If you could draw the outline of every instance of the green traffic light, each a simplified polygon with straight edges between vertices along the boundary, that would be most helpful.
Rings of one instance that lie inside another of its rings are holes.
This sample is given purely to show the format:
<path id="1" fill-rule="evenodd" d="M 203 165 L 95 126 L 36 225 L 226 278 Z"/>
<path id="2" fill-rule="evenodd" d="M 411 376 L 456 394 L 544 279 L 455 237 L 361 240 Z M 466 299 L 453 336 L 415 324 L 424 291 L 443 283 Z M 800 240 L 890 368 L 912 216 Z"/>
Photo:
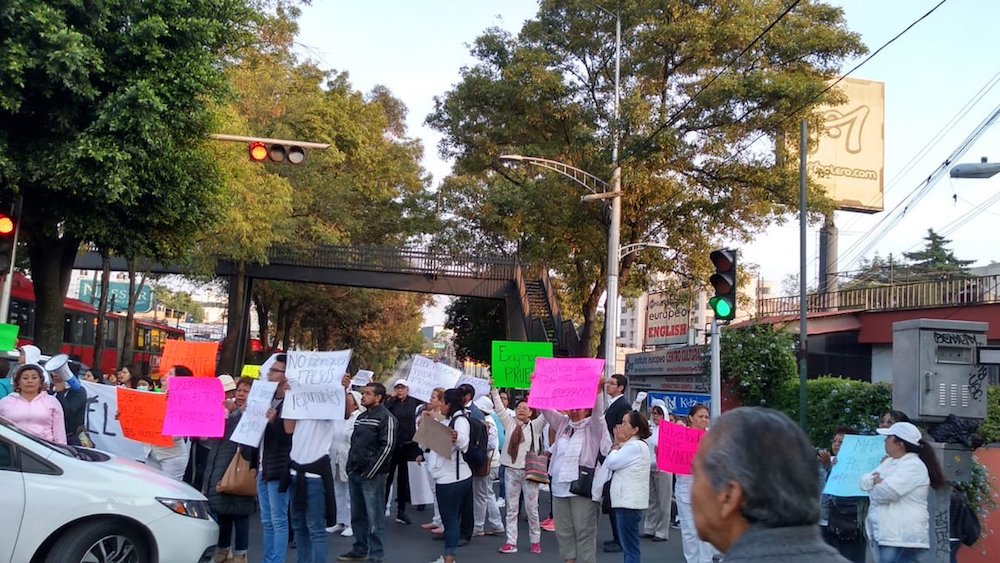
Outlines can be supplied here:
<path id="1" fill-rule="evenodd" d="M 717 318 L 723 320 L 728 320 L 733 318 L 734 309 L 733 304 L 726 299 L 721 297 L 714 297 L 709 300 L 709 304 Z"/>

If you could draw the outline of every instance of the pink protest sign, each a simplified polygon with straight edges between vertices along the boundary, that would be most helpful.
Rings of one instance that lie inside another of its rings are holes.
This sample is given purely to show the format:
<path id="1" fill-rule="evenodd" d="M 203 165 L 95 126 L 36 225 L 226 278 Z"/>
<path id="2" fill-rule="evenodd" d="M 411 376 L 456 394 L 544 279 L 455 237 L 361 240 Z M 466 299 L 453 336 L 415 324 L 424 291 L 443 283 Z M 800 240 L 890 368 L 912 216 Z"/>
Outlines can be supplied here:
<path id="1" fill-rule="evenodd" d="M 174 377 L 169 379 L 167 397 L 166 415 L 164 420 L 162 433 L 171 436 L 218 437 L 223 436 L 226 414 L 226 410 L 223 405 L 225 394 L 220 381 L 215 378 Z"/>
<path id="2" fill-rule="evenodd" d="M 604 368 L 604 360 L 587 358 L 546 358 L 540 357 L 535 360 L 535 369 L 531 381 L 528 403 L 531 408 L 558 410 L 593 408 L 597 394 L 601 375 Z"/>
<path id="3" fill-rule="evenodd" d="M 689 428 L 675 423 L 664 421 L 659 426 L 657 449 L 657 464 L 660 471 L 677 474 L 690 475 L 692 471 L 692 463 L 698 449 L 699 443 L 705 434 L 703 430 Z"/>

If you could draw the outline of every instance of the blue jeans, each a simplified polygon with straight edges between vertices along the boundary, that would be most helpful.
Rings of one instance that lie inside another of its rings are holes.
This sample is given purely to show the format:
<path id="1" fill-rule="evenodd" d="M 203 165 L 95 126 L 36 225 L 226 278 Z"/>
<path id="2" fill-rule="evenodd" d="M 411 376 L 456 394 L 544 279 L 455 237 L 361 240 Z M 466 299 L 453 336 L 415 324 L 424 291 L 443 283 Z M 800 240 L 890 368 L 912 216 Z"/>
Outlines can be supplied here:
<path id="1" fill-rule="evenodd" d="M 351 522 L 354 535 L 354 541 L 352 552 L 359 554 L 367 554 L 368 559 L 379 561 L 384 558 L 384 520 L 387 474 L 382 473 L 369 480 L 359 475 L 349 475 L 349 487 L 351 502 Z"/>
<path id="2" fill-rule="evenodd" d="M 458 482 L 447 484 L 437 484 L 435 490 L 444 529 L 444 556 L 453 556 L 457 549 L 461 534 L 461 517 L 463 513 L 471 513 L 473 506 L 473 480 L 471 477 Z"/>
<path id="3" fill-rule="evenodd" d="M 611 512 L 613 520 L 617 529 L 619 539 L 622 547 L 624 559 L 624 563 L 641 563 L 640 551 L 639 524 L 642 518 L 643 511 L 638 509 L 612 508 Z"/>
<path id="4" fill-rule="evenodd" d="M 329 541 L 325 526 L 326 517 L 325 492 L 322 478 L 306 478 L 306 506 L 302 509 L 295 506 L 296 481 L 293 479 L 289 492 L 291 500 L 291 518 L 296 540 L 296 563 L 326 563 L 328 559 Z"/>
<path id="5" fill-rule="evenodd" d="M 288 520 L 289 498 L 288 492 L 279 492 L 279 481 L 265 481 L 258 479 L 257 488 L 263 534 L 263 548 L 262 563 L 284 563 L 287 551 L 288 537 Z"/>
<path id="6" fill-rule="evenodd" d="M 879 553 L 879 563 L 918 563 L 929 550 L 925 548 L 909 548 L 879 545 L 878 549 Z"/>

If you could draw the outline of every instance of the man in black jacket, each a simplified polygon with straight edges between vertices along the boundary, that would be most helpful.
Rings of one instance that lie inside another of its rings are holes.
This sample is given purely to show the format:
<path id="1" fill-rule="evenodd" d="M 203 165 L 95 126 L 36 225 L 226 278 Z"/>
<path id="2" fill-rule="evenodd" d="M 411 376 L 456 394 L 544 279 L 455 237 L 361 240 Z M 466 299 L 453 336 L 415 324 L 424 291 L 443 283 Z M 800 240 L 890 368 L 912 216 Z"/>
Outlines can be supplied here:
<path id="1" fill-rule="evenodd" d="M 386 399 L 385 406 L 397 421 L 397 434 L 396 439 L 397 447 L 392 457 L 386 484 L 386 489 L 387 496 L 394 474 L 396 478 L 396 497 L 397 507 L 396 522 L 410 525 L 411 521 L 405 512 L 406 506 L 410 499 L 408 471 L 408 462 L 415 460 L 419 453 L 419 447 L 412 441 L 416 430 L 416 410 L 423 402 L 409 395 L 408 382 L 404 379 L 398 379 L 394 386 L 395 395 Z"/>
<path id="2" fill-rule="evenodd" d="M 383 404 L 386 394 L 386 388 L 381 383 L 372 383 L 363 389 L 362 404 L 367 410 L 357 418 L 352 436 L 346 469 L 348 476 L 351 501 L 351 514 L 354 543 L 351 551 L 337 557 L 338 561 L 358 561 L 381 562 L 384 557 L 384 516 L 387 474 L 396 445 L 397 421 Z"/>

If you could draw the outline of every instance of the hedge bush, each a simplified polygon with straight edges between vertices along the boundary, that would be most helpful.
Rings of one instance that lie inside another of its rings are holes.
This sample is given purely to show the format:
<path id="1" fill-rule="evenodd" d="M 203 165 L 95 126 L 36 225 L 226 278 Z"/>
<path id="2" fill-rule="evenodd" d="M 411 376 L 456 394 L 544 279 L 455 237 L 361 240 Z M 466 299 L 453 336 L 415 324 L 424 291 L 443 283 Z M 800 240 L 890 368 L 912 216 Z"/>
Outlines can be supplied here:
<path id="1" fill-rule="evenodd" d="M 876 384 L 830 376 L 807 380 L 807 406 L 806 419 L 808 436 L 814 445 L 825 448 L 829 446 L 836 428 L 849 425 L 862 433 L 873 433 L 878 426 L 880 416 L 891 407 L 891 385 L 883 383 Z M 776 390 L 774 407 L 784 412 L 795 421 L 799 421 L 799 379 L 786 379 Z"/>
<path id="2" fill-rule="evenodd" d="M 988 389 L 988 408 L 987 417 L 984 422 L 980 425 L 979 433 L 987 443 L 1000 442 L 1000 387 L 990 386 Z"/>
<path id="3" fill-rule="evenodd" d="M 777 331 L 769 325 L 760 324 L 738 329 L 728 329 L 722 332 L 720 343 L 720 368 L 723 384 L 734 392 L 744 406 L 774 406 L 775 391 L 780 388 L 783 381 L 795 376 L 797 368 L 793 347 L 792 335 L 784 331 Z M 705 373 L 709 373 L 709 366 L 706 365 Z"/>

